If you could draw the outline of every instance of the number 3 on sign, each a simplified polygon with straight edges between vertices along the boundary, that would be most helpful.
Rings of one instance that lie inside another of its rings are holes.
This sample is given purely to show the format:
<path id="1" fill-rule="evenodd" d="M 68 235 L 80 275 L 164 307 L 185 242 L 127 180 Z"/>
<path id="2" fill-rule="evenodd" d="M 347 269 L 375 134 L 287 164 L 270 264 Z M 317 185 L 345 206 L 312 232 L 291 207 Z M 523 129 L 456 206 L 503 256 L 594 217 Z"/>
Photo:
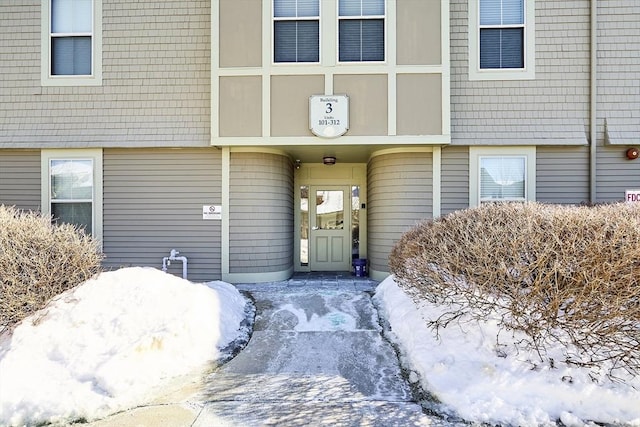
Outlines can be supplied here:
<path id="1" fill-rule="evenodd" d="M 348 128 L 348 122 L 349 100 L 347 95 L 312 95 L 309 99 L 309 128 L 314 135 L 326 138 L 335 138 L 345 134 Z"/>

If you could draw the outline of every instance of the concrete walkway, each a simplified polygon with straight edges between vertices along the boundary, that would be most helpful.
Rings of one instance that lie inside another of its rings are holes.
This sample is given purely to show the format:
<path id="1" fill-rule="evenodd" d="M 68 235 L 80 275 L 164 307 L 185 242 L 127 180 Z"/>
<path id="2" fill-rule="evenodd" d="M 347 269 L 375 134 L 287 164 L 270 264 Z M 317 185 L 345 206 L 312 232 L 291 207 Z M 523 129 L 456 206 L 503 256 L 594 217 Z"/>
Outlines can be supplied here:
<path id="1" fill-rule="evenodd" d="M 238 285 L 239 289 L 248 292 L 255 301 L 257 311 L 252 337 L 245 349 L 229 362 L 210 373 L 178 383 L 176 388 L 149 405 L 89 424 L 96 427 L 119 426 L 193 426 L 200 427 L 225 426 L 398 426 L 446 425 L 442 420 L 427 417 L 413 400 L 410 390 L 401 373 L 397 356 L 391 346 L 382 336 L 377 313 L 370 299 L 376 283 L 367 279 L 335 274 L 328 275 L 297 275 L 288 281 L 275 283 Z"/>

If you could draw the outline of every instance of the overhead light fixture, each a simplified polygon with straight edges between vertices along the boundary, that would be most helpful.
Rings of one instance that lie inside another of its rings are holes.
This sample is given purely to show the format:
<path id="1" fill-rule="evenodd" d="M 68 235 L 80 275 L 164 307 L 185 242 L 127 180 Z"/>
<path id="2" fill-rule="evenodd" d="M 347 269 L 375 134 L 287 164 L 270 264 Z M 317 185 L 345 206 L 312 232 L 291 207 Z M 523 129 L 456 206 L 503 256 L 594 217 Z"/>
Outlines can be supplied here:
<path id="1" fill-rule="evenodd" d="M 323 157 L 323 163 L 326 165 L 334 165 L 336 162 L 336 157 L 330 156 L 327 156 Z"/>
<path id="2" fill-rule="evenodd" d="M 297 159 L 298 160 L 295 160 L 294 166 L 296 170 L 299 170 L 301 166 L 301 160 Z"/>

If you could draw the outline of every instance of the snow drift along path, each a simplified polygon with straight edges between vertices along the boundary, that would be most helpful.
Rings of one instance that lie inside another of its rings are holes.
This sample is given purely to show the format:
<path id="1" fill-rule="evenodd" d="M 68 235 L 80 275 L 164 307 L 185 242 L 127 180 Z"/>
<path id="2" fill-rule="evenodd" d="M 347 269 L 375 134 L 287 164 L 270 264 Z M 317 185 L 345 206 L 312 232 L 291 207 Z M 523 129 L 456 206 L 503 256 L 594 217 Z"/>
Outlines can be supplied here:
<path id="1" fill-rule="evenodd" d="M 496 338 L 500 332 L 496 321 L 478 322 L 461 320 L 438 330 L 438 338 L 427 326 L 426 321 L 437 319 L 446 308 L 425 302 L 418 307 L 390 276 L 379 285 L 375 296 L 391 326 L 392 331 L 405 359 L 405 365 L 414 370 L 413 379 L 442 402 L 445 409 L 469 421 L 524 426 L 556 425 L 556 420 L 561 420 L 565 426 L 584 426 L 591 421 L 640 427 L 640 378 L 629 376 L 626 384 L 609 381 L 594 382 L 585 368 L 567 365 L 562 362 L 562 348 L 548 348 L 550 354 L 557 355 L 555 367 L 535 365 L 536 355 L 532 353 L 514 352 L 514 345 L 519 339 L 516 332 L 510 339 L 507 333 L 500 334 L 500 341 L 506 344 L 500 353 L 496 351 Z"/>
<path id="2" fill-rule="evenodd" d="M 171 378 L 185 374 L 221 356 L 220 350 L 239 336 L 241 323 L 244 318 L 245 299 L 232 285 L 222 282 L 196 284 L 151 268 L 136 267 L 106 272 L 59 296 L 48 306 L 21 323 L 10 336 L 0 337 L 0 425 L 16 425 L 98 418 L 143 403 L 153 397 L 159 386 Z"/>

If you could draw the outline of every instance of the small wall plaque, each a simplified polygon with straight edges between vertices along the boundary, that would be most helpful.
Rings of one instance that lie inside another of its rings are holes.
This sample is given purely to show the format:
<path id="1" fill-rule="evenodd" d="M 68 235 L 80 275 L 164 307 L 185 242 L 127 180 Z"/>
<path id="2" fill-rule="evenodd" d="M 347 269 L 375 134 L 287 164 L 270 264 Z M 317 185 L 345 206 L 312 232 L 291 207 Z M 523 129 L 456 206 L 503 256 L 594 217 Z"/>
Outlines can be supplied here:
<path id="1" fill-rule="evenodd" d="M 349 99 L 347 95 L 312 95 L 309 100 L 310 122 L 310 129 L 314 135 L 325 138 L 334 138 L 345 134 L 349 127 Z"/>
<path id="2" fill-rule="evenodd" d="M 221 220 L 222 218 L 222 206 L 218 205 L 203 205 L 202 216 L 203 220 Z"/>

